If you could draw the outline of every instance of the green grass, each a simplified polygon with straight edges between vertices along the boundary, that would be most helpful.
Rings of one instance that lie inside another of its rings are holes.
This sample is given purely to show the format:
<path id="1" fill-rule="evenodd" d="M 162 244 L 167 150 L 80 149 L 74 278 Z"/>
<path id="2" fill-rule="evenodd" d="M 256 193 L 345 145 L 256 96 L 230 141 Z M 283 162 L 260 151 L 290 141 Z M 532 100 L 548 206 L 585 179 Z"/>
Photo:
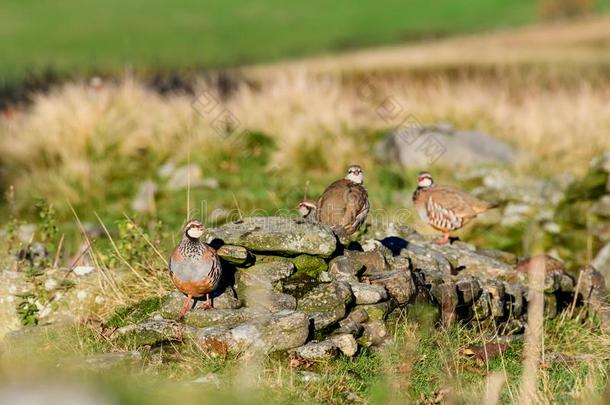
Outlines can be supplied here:
<path id="1" fill-rule="evenodd" d="M 135 304 L 118 308 L 115 311 L 107 321 L 107 325 L 110 327 L 121 327 L 126 325 L 140 322 L 147 318 L 151 314 L 159 309 L 164 302 L 164 298 L 158 297 L 149 297 Z"/>
<path id="2" fill-rule="evenodd" d="M 194 154 L 190 161 L 201 166 L 203 173 L 213 173 L 212 177 L 218 179 L 220 185 L 218 189 L 196 188 L 190 190 L 190 217 L 202 219 L 209 227 L 236 220 L 241 216 L 297 216 L 296 206 L 306 193 L 309 198 L 317 198 L 331 182 L 343 176 L 343 172 L 335 172 L 315 170 L 304 172 L 300 168 L 283 170 L 269 169 L 269 156 L 274 146 L 270 138 L 258 133 L 246 133 L 235 140 L 232 147 L 210 152 L 204 155 Z M 174 243 L 172 238 L 185 222 L 187 190 L 168 190 L 161 188 L 155 200 L 157 210 L 153 216 L 145 214 L 138 215 L 131 210 L 130 205 L 145 174 L 160 182 L 154 175 L 162 161 L 151 151 L 137 159 L 125 159 L 109 151 L 105 159 L 115 162 L 110 172 L 104 173 L 100 170 L 96 176 L 81 193 L 82 200 L 72 203 L 81 221 L 100 225 L 95 216 L 96 212 L 115 236 L 120 248 L 133 264 L 147 261 L 142 257 L 132 257 L 127 251 L 146 252 L 148 247 L 138 236 L 124 229 L 126 213 L 145 228 L 152 238 L 161 240 L 164 251 L 168 251 Z M 375 227 L 382 227 L 390 221 L 406 224 L 415 220 L 411 212 L 404 212 L 409 206 L 402 198 L 400 192 L 409 196 L 414 188 L 415 170 L 405 170 L 393 164 L 378 164 L 366 169 L 366 182 L 372 206 L 384 208 L 373 210 L 369 216 L 369 222 Z M 60 232 L 65 234 L 64 249 L 75 250 L 80 232 L 69 206 L 62 195 L 51 193 L 44 196 L 57 212 Z M 31 207 L 23 207 L 19 219 L 29 220 L 37 218 L 37 211 Z M 213 211 L 220 208 L 227 210 L 227 216 L 216 221 L 212 220 Z M 105 238 L 100 238 L 95 245 L 111 252 L 109 241 Z M 122 265 L 109 255 L 109 266 Z M 7 221 L 8 209 L 0 217 Z M 187 164 L 178 160 L 178 165 Z M 0 206 L 7 206 L 3 200 Z M 32 196 L 26 195 L 27 202 Z M 445 173 L 440 168 L 438 173 Z"/>
<path id="3" fill-rule="evenodd" d="M 5 0 L 0 7 L 0 80 L 9 81 L 49 70 L 63 74 L 98 72 L 117 72 L 128 66 L 140 71 L 155 73 L 177 69 L 220 67 L 367 46 L 526 24 L 536 20 L 536 3 L 530 0 L 507 1 L 499 0 L 474 0 L 467 2 L 448 0 L 429 1 L 421 0 L 368 0 L 355 3 L 347 0 L 331 1 L 287 2 L 276 0 L 257 1 L 187 0 L 171 3 L 159 0 L 122 2 L 117 0 L 93 1 L 64 0 L 59 2 L 46 0 L 34 1 Z"/>
<path id="4" fill-rule="evenodd" d="M 523 343 L 515 342 L 505 351 L 485 364 L 461 353 L 463 347 L 482 344 L 483 339 L 476 329 L 462 325 L 455 325 L 447 329 L 434 327 L 436 311 L 427 305 L 414 305 L 398 316 L 391 331 L 393 344 L 383 350 L 362 349 L 358 356 L 316 363 L 305 368 L 290 369 L 287 357 L 274 355 L 263 359 L 247 372 L 249 361 L 230 355 L 212 355 L 187 342 L 180 344 L 171 343 L 153 348 L 141 348 L 142 360 L 127 368 L 120 366 L 104 371 L 89 369 L 85 364 L 73 370 L 57 364 L 78 365 L 78 356 L 135 349 L 102 337 L 96 328 L 87 326 L 65 327 L 58 326 L 31 330 L 22 337 L 9 341 L 0 358 L 0 372 L 15 378 L 55 380 L 76 382 L 116 397 L 122 403 L 201 403 L 229 401 L 237 403 L 349 403 L 348 395 L 354 395 L 372 404 L 415 402 L 421 398 L 431 400 L 443 389 L 450 389 L 448 397 L 463 403 L 479 402 L 484 395 L 487 376 L 495 371 L 508 379 L 501 392 L 502 403 L 514 403 L 518 397 L 523 357 Z M 589 325 L 560 318 L 545 323 L 545 353 L 559 352 L 575 358 L 574 362 L 555 362 L 539 368 L 539 392 L 543 399 L 552 403 L 573 403 L 579 399 L 590 401 L 603 395 L 609 370 L 610 350 L 608 338 Z M 193 380 L 213 372 L 222 384 L 223 389 L 217 390 L 212 386 L 192 384 Z M 304 382 L 299 378 L 301 370 L 317 373 L 319 380 Z M 578 359 L 578 354 L 595 354 L 595 357 Z M 248 382 L 250 371 L 257 375 L 255 380 Z M 175 397 L 178 388 L 182 395 Z"/>

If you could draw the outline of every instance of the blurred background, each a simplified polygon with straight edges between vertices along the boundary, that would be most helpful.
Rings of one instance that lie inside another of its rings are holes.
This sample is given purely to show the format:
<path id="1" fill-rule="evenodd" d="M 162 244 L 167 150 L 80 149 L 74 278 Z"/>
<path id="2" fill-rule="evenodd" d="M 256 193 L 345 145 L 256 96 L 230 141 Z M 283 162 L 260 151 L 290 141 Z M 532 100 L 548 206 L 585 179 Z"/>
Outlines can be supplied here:
<path id="1" fill-rule="evenodd" d="M 236 358 L 210 358 L 197 351 L 156 352 L 125 367 L 130 377 L 94 370 L 84 388 L 59 390 L 41 383 L 49 377 L 42 371 L 84 354 L 122 350 L 95 333 L 95 325 L 108 321 L 116 311 L 172 291 L 161 256 L 167 256 L 187 218 L 199 218 L 211 227 L 249 215 L 297 215 L 294 206 L 305 197 L 314 199 L 353 162 L 362 165 L 373 208 L 364 235 L 375 238 L 406 225 L 430 234 L 410 208 L 416 173 L 428 169 L 439 183 L 457 185 L 502 207 L 459 235 L 479 247 L 500 249 L 520 257 L 530 253 L 534 231 L 542 234 L 537 243 L 572 269 L 591 263 L 610 276 L 610 0 L 390 0 L 285 2 L 276 0 L 250 1 L 57 1 L 3 0 L 0 6 L 0 215 L 1 227 L 0 335 L 27 325 L 43 325 L 74 317 L 83 321 L 76 326 L 34 334 L 4 353 L 0 374 L 9 382 L 0 388 L 0 403 L 24 392 L 63 402 L 199 402 L 202 394 L 228 401 L 257 402 L 271 399 L 310 402 L 348 402 L 346 390 L 364 401 L 387 402 L 387 374 L 409 372 L 407 389 L 412 400 L 430 399 L 447 376 L 442 370 L 398 364 L 371 353 L 351 363 L 346 360 L 323 371 L 325 387 L 287 380 L 285 367 L 269 358 L 258 391 L 211 392 L 216 382 L 189 383 L 215 372 L 222 378 L 241 378 Z M 599 352 L 598 361 L 555 372 L 540 393 L 550 402 L 582 396 L 587 384 L 602 393 L 609 373 L 610 345 L 602 338 L 590 344 Z M 66 275 L 58 285 L 45 286 L 46 274 L 82 267 L 101 272 L 127 272 L 125 260 L 147 275 L 152 283 L 143 287 L 127 277 L 117 293 L 102 282 L 91 282 L 87 298 L 79 297 Z M 421 350 L 414 358 L 452 340 L 433 341 L 429 334 L 409 331 Z M 461 389 L 466 396 L 480 388 L 480 375 L 466 372 Z M 561 329 L 549 341 L 561 344 L 569 333 Z M 75 384 L 69 366 L 60 384 Z M 56 302 L 56 291 L 76 300 Z M 179 383 L 184 397 L 174 396 Z"/>

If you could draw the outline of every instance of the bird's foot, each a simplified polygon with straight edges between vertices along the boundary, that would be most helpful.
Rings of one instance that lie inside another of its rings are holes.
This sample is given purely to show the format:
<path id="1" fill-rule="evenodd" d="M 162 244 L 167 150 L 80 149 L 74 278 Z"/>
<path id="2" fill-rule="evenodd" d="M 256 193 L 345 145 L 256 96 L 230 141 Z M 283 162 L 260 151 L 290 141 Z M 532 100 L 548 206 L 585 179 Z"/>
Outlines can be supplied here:
<path id="1" fill-rule="evenodd" d="M 444 234 L 443 238 L 433 240 L 432 242 L 436 244 L 442 245 L 445 244 L 449 243 L 450 239 L 449 238 L 449 234 L 447 233 L 448 234 Z"/>
<path id="2" fill-rule="evenodd" d="M 188 296 L 185 301 L 182 307 L 179 315 L 178 320 L 181 321 L 185 318 L 186 314 L 190 308 L 192 303 L 192 297 L 190 296 Z"/>
<path id="3" fill-rule="evenodd" d="M 212 303 L 210 299 L 207 299 L 201 303 L 198 308 L 199 308 L 203 310 L 208 310 L 213 308 Z"/>

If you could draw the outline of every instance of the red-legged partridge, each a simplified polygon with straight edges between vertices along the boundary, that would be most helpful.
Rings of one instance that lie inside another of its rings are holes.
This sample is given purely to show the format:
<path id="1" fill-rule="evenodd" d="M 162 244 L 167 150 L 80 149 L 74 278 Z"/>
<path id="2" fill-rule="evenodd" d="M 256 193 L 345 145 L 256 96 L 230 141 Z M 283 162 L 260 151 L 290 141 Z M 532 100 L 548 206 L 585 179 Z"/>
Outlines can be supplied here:
<path id="1" fill-rule="evenodd" d="M 308 199 L 305 199 L 299 203 L 296 207 L 303 222 L 316 222 L 317 206 L 315 202 Z"/>
<path id="2" fill-rule="evenodd" d="M 184 227 L 184 234 L 181 241 L 171 254 L 169 262 L 169 272 L 174 285 L 187 297 L 180 313 L 180 319 L 184 318 L 191 306 L 194 298 L 206 297 L 202 307 L 207 310 L 213 306 L 209 295 L 219 286 L 222 270 L 220 260 L 214 248 L 203 242 L 201 238 L 205 230 L 204 225 L 196 220 L 192 220 Z"/>
<path id="3" fill-rule="evenodd" d="M 496 204 L 480 200 L 461 190 L 447 186 L 435 186 L 431 175 L 426 172 L 421 172 L 417 178 L 417 188 L 414 192 L 412 198 L 414 204 L 422 220 L 434 228 L 444 233 L 443 238 L 434 241 L 435 243 L 442 244 L 449 242 L 449 233 L 453 231 L 458 230 L 479 214 L 497 206 Z"/>
<path id="4" fill-rule="evenodd" d="M 330 226 L 333 231 L 340 239 L 354 234 L 364 222 L 368 214 L 369 208 L 368 194 L 363 184 L 363 172 L 360 166 L 354 165 L 348 169 L 346 177 L 336 181 L 328 186 L 318 201 L 316 218 L 318 222 Z"/>

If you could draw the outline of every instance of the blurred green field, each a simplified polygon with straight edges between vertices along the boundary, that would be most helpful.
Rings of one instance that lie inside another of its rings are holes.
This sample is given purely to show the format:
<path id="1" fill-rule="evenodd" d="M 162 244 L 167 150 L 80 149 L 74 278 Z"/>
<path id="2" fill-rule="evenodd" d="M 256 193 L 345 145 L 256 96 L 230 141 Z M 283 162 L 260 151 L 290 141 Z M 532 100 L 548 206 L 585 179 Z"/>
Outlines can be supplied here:
<path id="1" fill-rule="evenodd" d="M 50 71 L 60 75 L 80 73 L 116 73 L 128 66 L 138 71 L 154 73 L 179 69 L 220 67 L 274 60 L 285 57 L 318 53 L 468 32 L 473 32 L 525 24 L 537 20 L 537 2 L 529 0 L 476 0 L 468 1 L 438 0 L 433 2 L 422 0 L 367 0 L 354 3 L 347 0 L 330 1 L 288 2 L 277 0 L 256 1 L 185 0 L 171 4 L 160 0 L 110 1 L 46 0 L 36 1 L 4 0 L 0 7 L 0 79 L 6 83 Z M 598 1 L 598 8 L 610 8 L 610 0 Z"/>

